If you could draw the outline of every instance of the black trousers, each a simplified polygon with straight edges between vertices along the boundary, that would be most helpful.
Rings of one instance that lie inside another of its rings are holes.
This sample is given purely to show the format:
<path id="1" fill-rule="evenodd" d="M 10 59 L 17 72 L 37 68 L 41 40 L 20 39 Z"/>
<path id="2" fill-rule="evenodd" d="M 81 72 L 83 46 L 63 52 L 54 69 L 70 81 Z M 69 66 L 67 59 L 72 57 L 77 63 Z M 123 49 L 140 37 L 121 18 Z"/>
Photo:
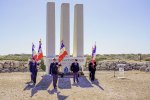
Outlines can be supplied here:
<path id="1" fill-rule="evenodd" d="M 32 73 L 32 79 L 35 84 L 36 82 L 37 72 L 33 72 L 35 73 Z"/>
<path id="2" fill-rule="evenodd" d="M 94 81 L 95 79 L 95 71 L 90 71 L 90 77 L 91 81 Z"/>
<path id="3" fill-rule="evenodd" d="M 76 79 L 76 82 L 79 82 L 78 77 L 78 72 L 73 72 L 73 79 L 74 83 Z"/>
<path id="4" fill-rule="evenodd" d="M 32 79 L 33 75 L 32 77 L 32 71 L 31 73 L 31 81 L 33 81 L 33 77 Z"/>
<path id="5" fill-rule="evenodd" d="M 58 74 L 53 74 L 53 86 L 55 90 L 57 87 Z"/>

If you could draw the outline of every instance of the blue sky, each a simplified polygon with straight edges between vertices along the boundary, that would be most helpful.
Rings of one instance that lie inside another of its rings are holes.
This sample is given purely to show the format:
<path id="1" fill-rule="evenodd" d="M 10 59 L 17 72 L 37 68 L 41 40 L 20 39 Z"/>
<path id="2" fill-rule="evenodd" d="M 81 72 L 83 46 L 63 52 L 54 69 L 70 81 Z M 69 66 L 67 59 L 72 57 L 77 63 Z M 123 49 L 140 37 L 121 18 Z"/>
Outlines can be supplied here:
<path id="1" fill-rule="evenodd" d="M 74 5 L 78 3 L 84 4 L 84 54 L 91 54 L 91 49 L 96 40 L 97 48 L 97 54 L 110 54 L 133 53 L 150 53 L 150 5 L 150 0 L 0 0 L 0 55 L 11 54 L 27 53 L 31 53 L 31 47 L 32 41 L 36 46 L 36 50 L 38 47 L 38 42 L 41 37 L 42 41 L 42 46 L 44 54 L 46 53 L 46 2 L 55 2 L 56 6 L 56 49 L 57 54 L 59 53 L 60 27 L 60 9 L 61 3 L 65 2 L 66 3 L 70 3 L 70 14 L 71 18 L 70 23 L 70 32 L 71 36 L 70 38 L 71 54 L 73 49 L 73 27 L 74 9 Z"/>

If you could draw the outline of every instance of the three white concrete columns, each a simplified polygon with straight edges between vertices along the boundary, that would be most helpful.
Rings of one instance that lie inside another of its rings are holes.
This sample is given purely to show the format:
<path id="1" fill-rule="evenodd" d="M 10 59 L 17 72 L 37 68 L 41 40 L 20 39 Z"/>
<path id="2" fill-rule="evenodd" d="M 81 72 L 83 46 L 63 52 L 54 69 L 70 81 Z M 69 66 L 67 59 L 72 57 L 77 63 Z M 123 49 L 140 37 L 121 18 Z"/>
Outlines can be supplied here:
<path id="1" fill-rule="evenodd" d="M 84 49 L 83 30 L 83 4 L 76 4 L 74 8 L 74 26 L 73 49 L 73 57 L 82 57 L 84 56 L 84 52 L 83 47 Z M 55 45 L 55 3 L 53 2 L 48 2 L 47 5 L 47 19 L 46 42 L 46 57 L 48 58 L 55 57 L 56 52 Z M 61 13 L 60 34 L 60 41 L 63 40 L 66 49 L 68 53 L 69 56 L 70 54 L 70 7 L 69 3 L 62 3 L 61 8 Z"/>

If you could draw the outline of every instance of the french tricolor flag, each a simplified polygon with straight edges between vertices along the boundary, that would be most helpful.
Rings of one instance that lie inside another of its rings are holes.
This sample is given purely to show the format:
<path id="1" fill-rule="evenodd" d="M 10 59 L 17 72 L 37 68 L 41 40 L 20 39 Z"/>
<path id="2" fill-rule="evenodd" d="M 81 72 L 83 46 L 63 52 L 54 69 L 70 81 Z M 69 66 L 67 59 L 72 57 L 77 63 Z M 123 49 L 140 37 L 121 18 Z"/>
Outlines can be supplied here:
<path id="1" fill-rule="evenodd" d="M 32 42 L 32 59 L 33 57 L 36 61 L 37 58 L 37 55 L 35 50 L 35 46 Z"/>
<path id="2" fill-rule="evenodd" d="M 61 41 L 60 53 L 58 59 L 58 60 L 60 63 L 67 54 L 68 56 L 68 54 L 65 48 L 63 41 Z"/>
<path id="3" fill-rule="evenodd" d="M 37 57 L 37 61 L 42 59 L 43 58 L 43 54 L 41 44 L 42 46 L 41 39 L 39 42 L 38 54 Z"/>
<path id="4" fill-rule="evenodd" d="M 92 60 L 93 66 L 95 61 L 96 55 L 96 43 L 93 49 L 93 46 L 92 49 Z"/>

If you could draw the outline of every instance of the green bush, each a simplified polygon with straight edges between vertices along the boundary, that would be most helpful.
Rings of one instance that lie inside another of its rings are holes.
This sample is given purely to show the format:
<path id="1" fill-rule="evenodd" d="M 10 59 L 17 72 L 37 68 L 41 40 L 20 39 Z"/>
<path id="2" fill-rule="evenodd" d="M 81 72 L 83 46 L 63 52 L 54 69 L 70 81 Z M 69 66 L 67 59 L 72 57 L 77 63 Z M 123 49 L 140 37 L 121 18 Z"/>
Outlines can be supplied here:
<path id="1" fill-rule="evenodd" d="M 43 71 L 47 70 L 46 69 L 46 66 L 44 64 L 44 60 L 42 58 L 41 63 L 41 65 L 40 66 Z"/>
<path id="2" fill-rule="evenodd" d="M 9 60 L 22 61 L 28 61 L 28 60 L 31 56 L 31 54 L 15 54 L 13 55 L 9 54 L 11 55 L 0 56 L 0 60 Z"/>
<path id="3" fill-rule="evenodd" d="M 107 58 L 101 57 L 97 57 L 96 59 L 97 63 L 99 61 L 107 60 Z"/>

